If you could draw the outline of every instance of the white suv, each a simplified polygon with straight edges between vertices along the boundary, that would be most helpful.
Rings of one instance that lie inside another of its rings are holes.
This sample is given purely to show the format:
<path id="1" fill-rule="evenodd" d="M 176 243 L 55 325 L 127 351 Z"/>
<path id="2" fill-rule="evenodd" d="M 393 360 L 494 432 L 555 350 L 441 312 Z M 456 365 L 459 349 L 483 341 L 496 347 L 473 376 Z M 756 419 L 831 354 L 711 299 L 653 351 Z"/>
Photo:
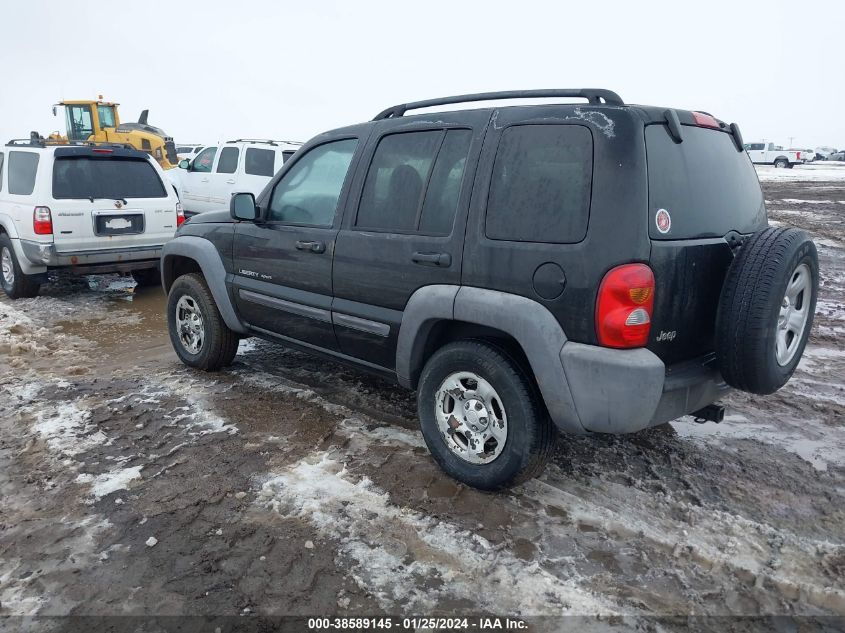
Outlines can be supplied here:
<path id="1" fill-rule="evenodd" d="M 144 152 L 111 145 L 46 145 L 39 140 L 11 142 L 0 149 L 0 259 L 2 266 L 1 286 L 10 299 L 36 296 L 48 270 L 66 267 L 77 273 L 131 272 L 140 285 L 159 284 L 158 264 L 163 244 L 173 237 L 184 216 L 176 194 L 159 165 Z"/>
<path id="2" fill-rule="evenodd" d="M 257 196 L 283 164 L 302 144 L 294 142 L 251 139 L 238 139 L 215 145 L 207 146 L 191 160 L 182 160 L 179 165 L 180 169 L 169 170 L 167 174 L 177 189 L 181 201 L 188 215 L 215 210 L 228 210 L 231 196 L 234 192 L 250 192 Z"/>

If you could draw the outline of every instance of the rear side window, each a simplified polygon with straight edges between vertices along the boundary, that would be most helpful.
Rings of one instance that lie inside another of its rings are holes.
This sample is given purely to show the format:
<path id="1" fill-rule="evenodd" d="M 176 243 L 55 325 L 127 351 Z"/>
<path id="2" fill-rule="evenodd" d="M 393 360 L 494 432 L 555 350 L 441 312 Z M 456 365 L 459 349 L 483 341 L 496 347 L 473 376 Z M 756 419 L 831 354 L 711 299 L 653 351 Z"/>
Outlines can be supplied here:
<path id="1" fill-rule="evenodd" d="M 256 148 L 247 148 L 245 155 L 245 174 L 272 177 L 275 173 L 274 169 L 275 151 Z"/>
<path id="2" fill-rule="evenodd" d="M 711 237 L 722 237 L 732 230 L 742 233 L 754 232 L 765 223 L 765 210 L 762 193 L 753 164 L 747 154 L 737 150 L 731 135 L 721 131 L 698 127 L 683 126 L 683 143 L 675 143 L 664 124 L 654 124 L 646 127 L 645 134 L 648 165 L 649 197 L 649 228 L 652 239 L 681 239 Z M 667 210 L 672 221 L 664 234 L 658 229 L 654 220 L 659 209 Z"/>
<path id="3" fill-rule="evenodd" d="M 384 137 L 379 143 L 367 175 L 355 225 L 359 228 L 387 231 L 412 232 L 434 235 L 446 235 L 450 233 L 456 211 L 471 135 L 471 130 L 434 130 L 394 134 Z"/>
<path id="4" fill-rule="evenodd" d="M 573 243 L 581 241 L 585 237 L 588 223 L 592 180 L 593 148 L 592 135 L 586 127 L 575 125 L 524 125 L 507 128 L 502 135 L 494 165 L 487 207 L 486 234 L 489 239 L 531 242 L 558 243 Z"/>
<path id="5" fill-rule="evenodd" d="M 163 198 L 167 196 L 165 188 L 157 172 L 147 160 L 137 159 L 73 157 L 56 157 L 53 170 L 53 199 L 86 199 Z"/>
<path id="6" fill-rule="evenodd" d="M 239 149 L 236 147 L 224 147 L 221 152 L 216 171 L 218 173 L 235 173 L 238 164 L 239 154 Z"/>
<path id="7" fill-rule="evenodd" d="M 3 171 L 4 155 L 1 151 L 0 154 L 0 191 L 2 191 L 3 187 Z"/>
<path id="8" fill-rule="evenodd" d="M 9 151 L 8 180 L 9 193 L 16 195 L 31 195 L 34 189 L 39 157 L 37 153 L 29 152 Z"/>

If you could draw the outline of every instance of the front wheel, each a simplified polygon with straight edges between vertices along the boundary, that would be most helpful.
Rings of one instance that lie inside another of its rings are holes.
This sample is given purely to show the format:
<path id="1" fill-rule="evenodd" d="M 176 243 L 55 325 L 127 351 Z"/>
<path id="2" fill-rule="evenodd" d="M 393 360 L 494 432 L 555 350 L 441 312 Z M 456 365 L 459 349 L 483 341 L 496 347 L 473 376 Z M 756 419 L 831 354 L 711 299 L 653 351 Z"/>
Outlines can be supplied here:
<path id="1" fill-rule="evenodd" d="M 40 288 L 40 283 L 34 280 L 34 276 L 23 273 L 14 250 L 11 240 L 7 234 L 0 232 L 0 267 L 3 271 L 0 275 L 0 283 L 5 293 L 10 299 L 31 298 L 38 295 Z"/>
<path id="2" fill-rule="evenodd" d="M 207 371 L 215 371 L 230 364 L 236 355 L 239 341 L 237 334 L 228 328 L 222 318 L 211 293 L 202 275 L 194 273 L 178 277 L 168 293 L 167 312 L 168 330 L 173 347 L 179 357 L 186 365 Z"/>
<path id="3" fill-rule="evenodd" d="M 485 342 L 468 340 L 450 343 L 436 352 L 423 368 L 418 391 L 418 413 L 424 438 L 433 458 L 448 475 L 470 486 L 484 490 L 499 490 L 533 478 L 542 472 L 554 446 L 555 429 L 532 382 L 518 364 L 504 350 Z"/>

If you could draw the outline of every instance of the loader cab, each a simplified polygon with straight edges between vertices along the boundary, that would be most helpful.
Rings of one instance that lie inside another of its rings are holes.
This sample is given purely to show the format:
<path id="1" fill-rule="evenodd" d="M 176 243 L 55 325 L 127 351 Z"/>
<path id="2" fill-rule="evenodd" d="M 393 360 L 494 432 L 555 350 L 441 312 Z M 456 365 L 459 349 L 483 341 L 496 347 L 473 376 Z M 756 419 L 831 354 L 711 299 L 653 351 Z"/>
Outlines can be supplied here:
<path id="1" fill-rule="evenodd" d="M 92 137 L 98 137 L 105 128 L 115 129 L 120 123 L 117 111 L 116 104 L 97 101 L 66 101 L 58 104 L 65 107 L 67 136 L 69 141 L 86 141 Z"/>

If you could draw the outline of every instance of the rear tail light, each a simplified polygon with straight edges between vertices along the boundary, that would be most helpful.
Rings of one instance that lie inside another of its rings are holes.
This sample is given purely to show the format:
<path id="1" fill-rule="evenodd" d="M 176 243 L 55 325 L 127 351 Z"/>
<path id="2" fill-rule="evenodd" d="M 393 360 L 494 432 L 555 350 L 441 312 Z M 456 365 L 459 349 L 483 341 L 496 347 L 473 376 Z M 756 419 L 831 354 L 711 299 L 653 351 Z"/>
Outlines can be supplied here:
<path id="1" fill-rule="evenodd" d="M 177 228 L 182 225 L 185 221 L 185 217 L 183 208 L 181 204 L 177 202 L 176 207 L 176 216 Z"/>
<path id="2" fill-rule="evenodd" d="M 53 235 L 53 230 L 51 212 L 49 208 L 44 206 L 39 206 L 34 208 L 33 217 L 33 225 L 34 233 L 38 235 Z"/>
<path id="3" fill-rule="evenodd" d="M 619 348 L 632 348 L 645 346 L 649 337 L 654 300 L 655 280 L 651 269 L 645 264 L 625 264 L 610 270 L 605 276 L 600 286 L 596 306 L 596 330 L 599 344 L 606 347 Z"/>
<path id="4" fill-rule="evenodd" d="M 797 152 L 796 153 L 796 159 L 800 160 L 801 158 L 801 152 L 799 151 Z"/>
<path id="5" fill-rule="evenodd" d="M 694 120 L 696 126 L 713 128 L 720 129 L 721 127 L 718 121 L 712 116 L 708 114 L 700 112 L 692 112 Z"/>

